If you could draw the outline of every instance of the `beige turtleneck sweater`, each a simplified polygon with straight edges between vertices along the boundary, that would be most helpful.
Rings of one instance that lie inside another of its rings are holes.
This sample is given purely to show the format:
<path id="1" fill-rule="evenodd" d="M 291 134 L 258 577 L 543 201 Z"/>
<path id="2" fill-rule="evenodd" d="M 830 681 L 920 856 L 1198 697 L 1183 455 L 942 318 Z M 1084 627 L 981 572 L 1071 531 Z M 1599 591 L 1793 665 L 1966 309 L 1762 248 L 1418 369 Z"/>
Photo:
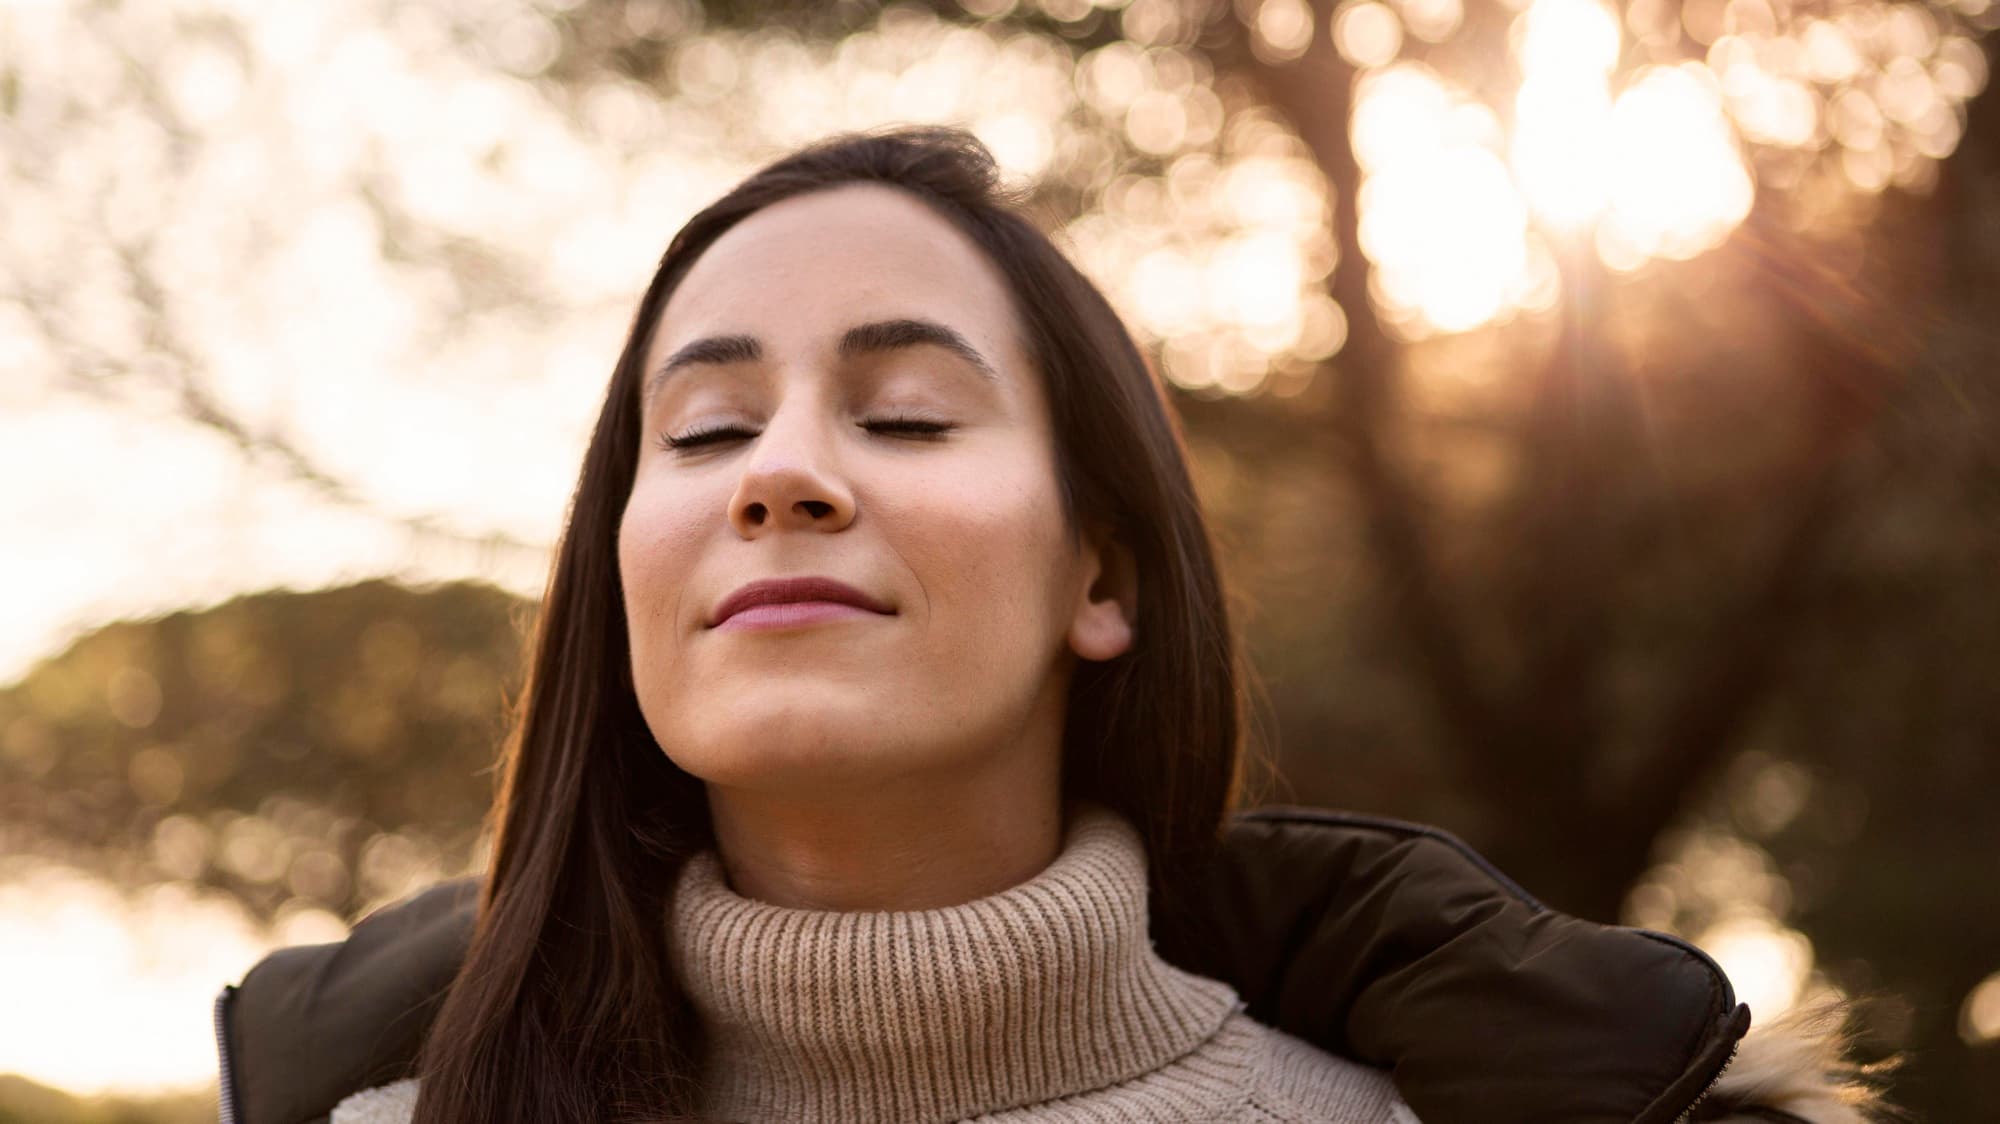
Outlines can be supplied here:
<path id="1" fill-rule="evenodd" d="M 714 851 L 698 853 L 681 868 L 669 929 L 675 968 L 709 1033 L 703 1114 L 717 1120 L 793 1124 L 820 1122 L 1191 1122 L 1414 1124 L 1384 1073 L 1346 1061 L 1250 1019 L 1229 985 L 1183 972 L 1157 956 L 1148 933 L 1146 857 L 1135 828 L 1107 807 L 1078 804 L 1055 862 L 1024 883 L 963 905 L 912 912 L 823 911 L 782 907 L 739 896 L 728 886 Z M 330 1124 L 405 1124 L 415 1103 L 413 1079 L 354 1095 L 335 1108 Z"/>

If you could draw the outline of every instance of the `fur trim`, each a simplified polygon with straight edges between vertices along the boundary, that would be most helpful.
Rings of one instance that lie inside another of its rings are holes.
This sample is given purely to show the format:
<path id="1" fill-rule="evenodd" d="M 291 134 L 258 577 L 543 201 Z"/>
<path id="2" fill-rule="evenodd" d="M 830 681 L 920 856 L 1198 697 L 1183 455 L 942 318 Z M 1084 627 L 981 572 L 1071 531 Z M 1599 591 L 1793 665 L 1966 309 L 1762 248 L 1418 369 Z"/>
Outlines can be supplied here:
<path id="1" fill-rule="evenodd" d="M 407 1124 L 413 1117 L 418 1091 L 418 1079 L 410 1078 L 361 1091 L 342 1100 L 331 1112 L 330 1124 Z"/>
<path id="2" fill-rule="evenodd" d="M 1896 1063 L 1895 1059 L 1863 1066 L 1846 1057 L 1854 1041 L 1850 1025 L 1856 1010 L 1851 1002 L 1837 998 L 1798 1005 L 1766 1024 L 1754 1024 L 1741 1041 L 1737 1053 L 1690 1119 L 1715 1124 L 1767 1124 L 1797 1120 L 1803 1124 L 1876 1124 L 1901 1118 L 1901 1114 L 1885 1100 L 1879 1081 Z"/>

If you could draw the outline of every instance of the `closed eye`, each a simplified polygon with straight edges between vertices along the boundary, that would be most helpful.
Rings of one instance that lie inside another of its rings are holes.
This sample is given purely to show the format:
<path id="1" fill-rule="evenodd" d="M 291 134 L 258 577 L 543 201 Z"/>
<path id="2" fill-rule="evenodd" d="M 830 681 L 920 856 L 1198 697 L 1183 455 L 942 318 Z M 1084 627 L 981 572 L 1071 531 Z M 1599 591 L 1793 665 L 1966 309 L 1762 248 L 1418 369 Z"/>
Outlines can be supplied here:
<path id="1" fill-rule="evenodd" d="M 906 433 L 913 435 L 933 436 L 941 434 L 955 428 L 951 423 L 911 417 L 873 419 L 860 424 L 872 431 L 879 430 Z"/>
<path id="2" fill-rule="evenodd" d="M 756 433 L 734 424 L 710 428 L 693 430 L 679 435 L 661 433 L 658 438 L 662 448 L 675 451 L 681 451 L 719 443 L 725 440 L 755 437 Z M 915 437 L 934 438 L 955 428 L 953 423 L 913 417 L 892 417 L 866 420 L 858 424 L 872 432 L 900 433 Z"/>
<path id="3" fill-rule="evenodd" d="M 662 432 L 659 436 L 661 447 L 671 450 L 683 450 L 715 443 L 730 437 L 752 437 L 755 433 L 736 426 L 723 426 L 715 428 L 692 430 L 680 435 L 673 435 Z"/>

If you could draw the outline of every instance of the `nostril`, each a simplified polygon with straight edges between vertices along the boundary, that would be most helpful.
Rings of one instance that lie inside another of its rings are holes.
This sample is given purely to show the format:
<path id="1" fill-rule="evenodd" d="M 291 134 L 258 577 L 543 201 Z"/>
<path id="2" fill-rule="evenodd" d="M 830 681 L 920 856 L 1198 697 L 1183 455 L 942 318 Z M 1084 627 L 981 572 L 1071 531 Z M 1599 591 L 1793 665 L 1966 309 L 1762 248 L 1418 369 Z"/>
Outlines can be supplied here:
<path id="1" fill-rule="evenodd" d="M 765 507 L 760 501 L 749 505 L 746 511 L 747 518 L 754 524 L 760 524 L 764 521 L 765 513 Z"/>
<path id="2" fill-rule="evenodd" d="M 831 504 L 824 501 L 801 501 L 807 512 L 812 518 L 817 518 L 828 513 L 832 510 Z"/>

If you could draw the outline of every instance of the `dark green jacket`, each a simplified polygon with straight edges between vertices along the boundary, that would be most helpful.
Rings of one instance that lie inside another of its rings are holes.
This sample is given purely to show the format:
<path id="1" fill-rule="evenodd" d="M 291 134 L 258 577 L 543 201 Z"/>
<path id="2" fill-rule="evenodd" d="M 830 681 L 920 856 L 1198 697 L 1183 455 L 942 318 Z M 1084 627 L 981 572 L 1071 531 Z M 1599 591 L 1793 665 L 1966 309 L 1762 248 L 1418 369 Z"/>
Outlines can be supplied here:
<path id="1" fill-rule="evenodd" d="M 1727 1104 L 1708 1093 L 1748 1029 L 1751 1017 L 1714 961 L 1671 935 L 1594 924 L 1549 910 L 1459 841 L 1440 830 L 1394 821 L 1301 808 L 1268 808 L 1241 814 L 1231 822 L 1217 861 L 1197 881 L 1207 934 L 1157 946 L 1161 956 L 1187 970 L 1231 983 L 1256 1019 L 1344 1056 L 1386 1069 L 1423 1124 L 1670 1124 L 1685 1119 L 1801 1120 L 1766 1107 Z M 355 1091 L 411 1075 L 418 1046 L 467 946 L 477 897 L 476 882 L 446 883 L 363 920 L 343 943 L 278 950 L 219 996 L 216 1007 L 224 1124 L 302 1124 L 323 1121 L 335 1103 Z"/>

